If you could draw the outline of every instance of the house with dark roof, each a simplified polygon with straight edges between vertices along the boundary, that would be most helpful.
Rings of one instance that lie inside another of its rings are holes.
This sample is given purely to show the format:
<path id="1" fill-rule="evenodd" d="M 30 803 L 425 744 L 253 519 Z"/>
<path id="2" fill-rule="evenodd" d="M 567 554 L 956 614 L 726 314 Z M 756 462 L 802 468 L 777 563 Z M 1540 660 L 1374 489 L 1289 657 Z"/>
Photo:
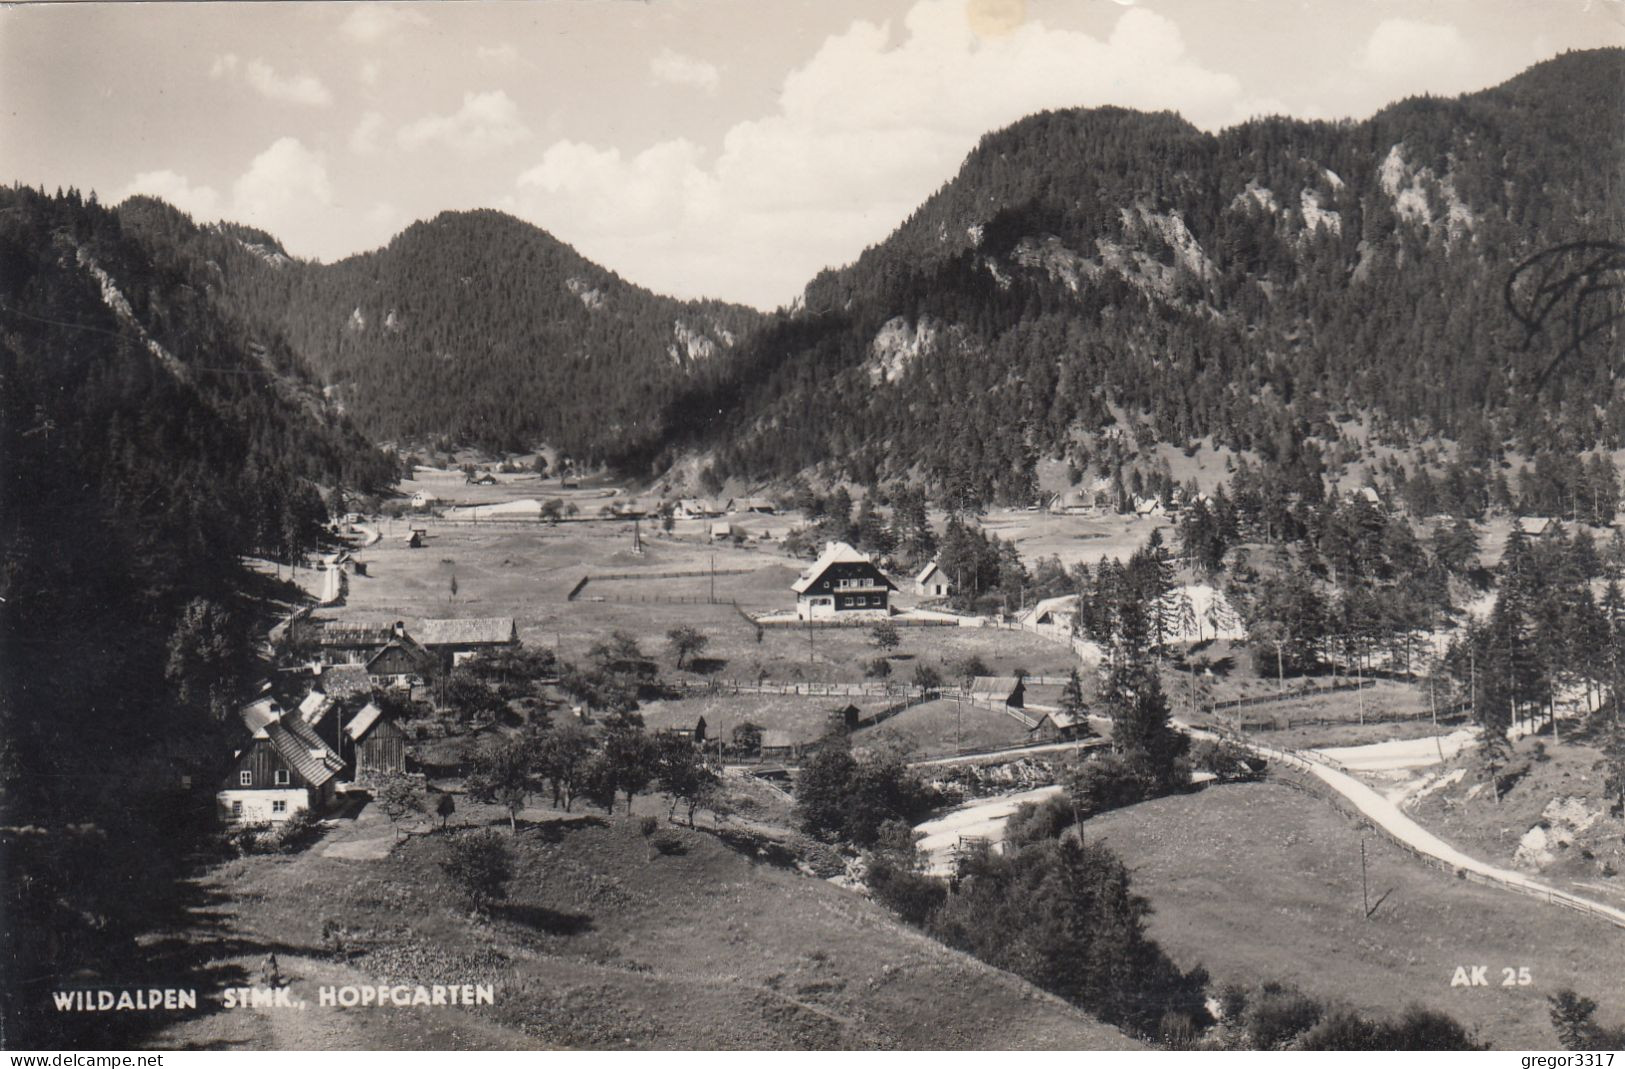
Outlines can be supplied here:
<path id="1" fill-rule="evenodd" d="M 1090 730 L 1086 716 L 1073 714 L 1057 709 L 1044 712 L 1037 722 L 1029 731 L 1030 738 L 1035 742 L 1069 741 L 1089 735 Z"/>
<path id="2" fill-rule="evenodd" d="M 873 564 L 869 557 L 844 542 L 832 542 L 827 545 L 824 552 L 791 586 L 797 597 L 797 616 L 803 620 L 824 619 L 861 619 L 890 616 L 889 593 L 897 589 L 890 579 Z"/>
<path id="3" fill-rule="evenodd" d="M 216 796 L 221 819 L 237 824 L 279 823 L 306 809 L 322 813 L 331 803 L 344 762 L 297 713 L 285 713 L 272 698 L 263 698 L 238 710 L 248 740 L 235 754 L 233 765 Z"/>
<path id="4" fill-rule="evenodd" d="M 753 513 L 772 514 L 776 513 L 776 507 L 770 499 L 763 497 L 742 497 L 730 499 L 725 510 L 730 513 L 748 512 Z"/>
<path id="5" fill-rule="evenodd" d="M 1024 708 L 1025 682 L 1019 677 L 974 677 L 971 687 L 971 696 L 973 701 L 994 705 L 1001 705 L 1016 709 Z"/>
<path id="6" fill-rule="evenodd" d="M 435 656 L 402 630 L 366 662 L 366 672 L 374 687 L 399 687 L 408 688 L 423 681 L 426 676 L 432 675 L 435 667 Z"/>
<path id="7" fill-rule="evenodd" d="M 364 664 L 340 664 L 324 668 L 316 678 L 316 685 L 322 693 L 335 700 L 342 700 L 370 693 L 373 689 L 373 681 Z"/>

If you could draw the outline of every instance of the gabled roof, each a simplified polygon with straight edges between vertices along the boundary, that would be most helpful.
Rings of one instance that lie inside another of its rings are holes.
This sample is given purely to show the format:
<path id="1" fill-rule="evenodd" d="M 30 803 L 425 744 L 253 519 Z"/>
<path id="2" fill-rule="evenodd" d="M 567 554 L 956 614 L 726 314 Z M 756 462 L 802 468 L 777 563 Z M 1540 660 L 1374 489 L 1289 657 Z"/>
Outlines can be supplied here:
<path id="1" fill-rule="evenodd" d="M 922 569 L 915 579 L 916 583 L 922 583 L 928 580 L 933 573 L 941 571 L 936 561 L 931 561 Z"/>
<path id="2" fill-rule="evenodd" d="M 333 699 L 319 690 L 313 690 L 307 694 L 298 707 L 299 716 L 305 723 L 314 725 L 320 721 L 333 704 Z"/>
<path id="3" fill-rule="evenodd" d="M 329 648 L 363 648 L 386 645 L 394 636 L 395 632 L 392 624 L 341 624 L 333 622 L 315 622 L 313 639 L 319 646 Z"/>
<path id="4" fill-rule="evenodd" d="M 378 721 L 382 714 L 382 709 L 375 703 L 369 701 L 350 721 L 344 730 L 352 741 L 359 741 L 374 724 Z"/>
<path id="5" fill-rule="evenodd" d="M 1022 619 L 1028 622 L 1037 623 L 1042 623 L 1044 616 L 1056 613 L 1075 612 L 1078 602 L 1078 594 L 1047 598 L 1036 603 L 1025 615 Z"/>
<path id="6" fill-rule="evenodd" d="M 426 647 L 445 645 L 504 645 L 516 641 L 515 620 L 511 617 L 490 618 L 424 619 L 415 630 L 415 636 L 419 644 Z"/>
<path id="7" fill-rule="evenodd" d="M 321 787 L 344 767 L 342 760 L 299 717 L 285 717 L 266 726 L 265 733 L 281 758 L 313 786 Z"/>
<path id="8" fill-rule="evenodd" d="M 798 594 L 806 593 L 826 570 L 836 563 L 859 563 L 874 566 L 870 558 L 845 542 L 832 542 L 827 544 L 823 554 L 792 585 L 792 590 Z M 895 585 L 880 572 L 882 581 L 890 588 L 896 590 Z"/>
<path id="9" fill-rule="evenodd" d="M 273 698 L 264 697 L 239 708 L 239 717 L 250 732 L 258 734 L 269 724 L 280 718 L 282 711 Z"/>
<path id="10" fill-rule="evenodd" d="M 1038 723 L 1034 725 L 1035 729 L 1047 720 L 1057 728 L 1069 728 L 1085 721 L 1086 717 L 1081 715 L 1076 715 L 1057 709 L 1048 711 L 1038 719 Z"/>
<path id="11" fill-rule="evenodd" d="M 432 657 L 421 645 L 408 636 L 404 635 L 394 636 L 386 646 L 369 657 L 365 668 L 370 674 L 375 663 L 385 656 L 393 649 L 398 649 L 406 652 L 413 661 L 421 664 L 426 662 Z"/>
<path id="12" fill-rule="evenodd" d="M 770 499 L 763 497 L 743 497 L 731 499 L 728 503 L 729 511 L 740 510 L 753 511 L 758 510 L 773 511 L 777 508 Z"/>
<path id="13" fill-rule="evenodd" d="M 1553 521 L 1550 517 L 1533 516 L 1518 516 L 1515 521 L 1516 525 L 1527 535 L 1542 535 L 1553 525 Z"/>
<path id="14" fill-rule="evenodd" d="M 990 677 L 980 676 L 974 678 L 971 689 L 973 694 L 991 693 L 1003 696 L 1013 693 L 1017 687 L 1023 685 L 1021 680 L 1016 676 L 1002 677 Z"/>

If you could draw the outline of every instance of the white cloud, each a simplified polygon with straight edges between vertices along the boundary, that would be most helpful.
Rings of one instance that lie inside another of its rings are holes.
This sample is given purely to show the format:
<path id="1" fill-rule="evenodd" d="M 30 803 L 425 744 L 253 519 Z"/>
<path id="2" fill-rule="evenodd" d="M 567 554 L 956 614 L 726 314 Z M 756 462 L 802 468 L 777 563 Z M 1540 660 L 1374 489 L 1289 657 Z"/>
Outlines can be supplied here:
<path id="1" fill-rule="evenodd" d="M 114 198 L 115 203 L 134 195 L 143 194 L 161 198 L 201 222 L 219 218 L 220 196 L 216 190 L 206 185 L 193 186 L 187 178 L 171 170 L 165 169 L 137 174 Z"/>
<path id="2" fill-rule="evenodd" d="M 310 106 L 326 106 L 332 103 L 332 95 L 325 85 L 314 75 L 307 73 L 289 76 L 280 75 L 268 63 L 258 58 L 243 62 L 234 54 L 228 53 L 214 58 L 210 72 L 211 78 L 236 78 L 240 75 L 244 82 L 267 99 Z"/>
<path id="3" fill-rule="evenodd" d="M 364 85 L 371 87 L 377 86 L 382 72 L 382 62 L 376 59 L 366 59 L 360 65 L 357 72 L 358 80 Z"/>
<path id="4" fill-rule="evenodd" d="M 699 88 L 709 92 L 716 91 L 720 78 L 718 68 L 710 63 L 675 51 L 667 46 L 650 61 L 650 74 L 657 82 Z"/>
<path id="5" fill-rule="evenodd" d="M 575 142 L 554 143 L 520 178 L 509 206 L 591 255 L 664 291 L 690 296 L 699 292 L 770 305 L 790 300 L 816 270 L 851 260 L 866 245 L 881 239 L 951 175 L 982 134 L 1042 109 L 1113 104 L 1146 109 L 1176 109 L 1206 129 L 1232 122 L 1254 109 L 1235 77 L 1209 70 L 1188 55 L 1176 23 L 1141 7 L 1126 8 L 1105 40 L 1028 21 L 995 36 L 979 34 L 961 0 L 921 0 L 909 10 L 901 33 L 861 20 L 826 40 L 810 61 L 784 78 L 776 113 L 731 127 L 717 153 L 707 154 L 685 141 L 664 141 L 634 155 Z"/>
<path id="6" fill-rule="evenodd" d="M 385 121 L 383 115 L 375 111 L 365 112 L 349 136 L 348 143 L 351 150 L 359 155 L 368 155 L 376 152 L 379 146 L 379 136 L 383 129 Z"/>
<path id="7" fill-rule="evenodd" d="M 1403 18 L 1392 18 L 1383 21 L 1375 28 L 1357 62 L 1358 69 L 1381 82 L 1394 93 L 1453 93 L 1469 87 L 1464 83 L 1471 69 L 1472 52 L 1457 27 L 1422 22 Z"/>
<path id="8" fill-rule="evenodd" d="M 409 8 L 374 2 L 369 2 L 356 6 L 340 25 L 341 31 L 353 39 L 365 44 L 375 43 L 400 29 L 427 26 L 430 20 L 420 12 Z"/>
<path id="9" fill-rule="evenodd" d="M 475 51 L 476 58 L 483 62 L 501 65 L 508 65 L 517 61 L 519 54 L 517 49 L 512 43 L 504 43 L 496 46 L 478 46 Z"/>
<path id="10" fill-rule="evenodd" d="M 318 231 L 324 221 L 317 217 L 333 203 L 333 193 L 323 157 L 305 147 L 296 137 L 283 137 L 259 154 L 233 186 L 233 213 L 235 220 L 264 229 L 277 236 L 297 243 Z"/>
<path id="11" fill-rule="evenodd" d="M 402 127 L 396 136 L 402 148 L 417 149 L 435 141 L 466 154 L 476 154 L 496 149 L 513 147 L 532 135 L 520 116 L 518 107 L 503 90 L 480 93 L 465 92 L 460 110 L 448 116 L 428 116 Z"/>

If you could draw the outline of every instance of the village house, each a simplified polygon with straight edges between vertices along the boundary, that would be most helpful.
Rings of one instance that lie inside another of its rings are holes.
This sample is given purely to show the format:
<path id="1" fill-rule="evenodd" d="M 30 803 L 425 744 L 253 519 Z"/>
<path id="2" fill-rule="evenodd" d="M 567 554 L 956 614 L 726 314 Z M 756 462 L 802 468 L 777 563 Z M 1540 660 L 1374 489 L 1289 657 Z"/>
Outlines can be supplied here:
<path id="1" fill-rule="evenodd" d="M 723 509 L 710 499 L 685 498 L 678 501 L 673 510 L 673 515 L 680 519 L 695 519 L 715 517 L 722 514 Z"/>
<path id="2" fill-rule="evenodd" d="M 729 514 L 742 512 L 768 514 L 775 514 L 776 506 L 768 499 L 764 497 L 743 497 L 728 500 L 726 510 Z"/>
<path id="3" fill-rule="evenodd" d="M 426 529 L 413 527 L 408 534 L 404 537 L 403 541 L 406 546 L 413 549 L 422 548 L 427 537 L 427 533 Z"/>
<path id="4" fill-rule="evenodd" d="M 321 813 L 330 805 L 344 762 L 299 715 L 288 715 L 268 696 L 241 708 L 238 713 L 250 738 L 236 754 L 234 764 L 216 797 L 221 818 L 235 824 L 279 823 L 306 809 Z"/>
<path id="5" fill-rule="evenodd" d="M 364 664 L 388 643 L 402 625 L 368 624 L 352 624 L 324 621 L 300 621 L 296 626 L 298 638 L 310 641 L 317 648 L 317 658 L 322 665 Z"/>
<path id="6" fill-rule="evenodd" d="M 784 730 L 770 729 L 761 733 L 760 754 L 763 760 L 778 760 L 793 759 L 797 756 L 798 748 L 790 732 Z"/>
<path id="7" fill-rule="evenodd" d="M 1081 715 L 1076 716 L 1061 710 L 1052 710 L 1044 713 L 1029 731 L 1031 742 L 1040 743 L 1070 741 L 1087 735 L 1089 731 L 1086 717 Z"/>
<path id="8" fill-rule="evenodd" d="M 1554 529 L 1554 521 L 1551 517 L 1533 516 L 1520 516 L 1515 518 L 1515 523 L 1527 537 L 1538 538 L 1543 536 Z"/>
<path id="9" fill-rule="evenodd" d="M 438 657 L 443 667 L 452 667 L 480 654 L 520 645 L 513 617 L 490 618 L 424 619 L 414 631 L 413 636 L 421 647 Z"/>
<path id="10" fill-rule="evenodd" d="M 373 688 L 373 682 L 364 664 L 339 664 L 323 668 L 316 678 L 316 685 L 322 693 L 331 698 L 340 701 L 349 698 L 370 693 Z"/>
<path id="11" fill-rule="evenodd" d="M 889 616 L 889 592 L 898 589 L 865 555 L 844 542 L 832 542 L 827 545 L 823 554 L 791 586 L 797 597 L 797 616 L 803 620 L 840 618 L 853 619 Z"/>
<path id="12" fill-rule="evenodd" d="M 727 540 L 732 538 L 735 528 L 731 524 L 724 522 L 719 522 L 711 524 L 710 533 L 710 537 L 714 540 Z"/>
<path id="13" fill-rule="evenodd" d="M 433 673 L 436 657 L 405 632 L 404 625 L 396 624 L 391 639 L 366 661 L 366 671 L 374 687 L 408 688 L 423 681 L 424 677 Z"/>
<path id="14" fill-rule="evenodd" d="M 423 491 L 419 491 L 414 493 L 411 499 L 411 506 L 415 508 L 428 508 L 440 503 L 440 498 L 436 495 Z"/>
<path id="15" fill-rule="evenodd" d="M 926 597 L 947 597 L 951 592 L 951 583 L 936 561 L 930 561 L 915 578 L 915 594 Z"/>

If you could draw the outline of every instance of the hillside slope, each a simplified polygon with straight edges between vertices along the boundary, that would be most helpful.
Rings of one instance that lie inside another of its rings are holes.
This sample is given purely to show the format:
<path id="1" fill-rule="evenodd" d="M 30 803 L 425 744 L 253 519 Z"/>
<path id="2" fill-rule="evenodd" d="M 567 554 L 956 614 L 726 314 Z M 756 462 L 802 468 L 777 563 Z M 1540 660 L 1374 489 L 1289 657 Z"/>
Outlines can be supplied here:
<path id="1" fill-rule="evenodd" d="M 1032 500 L 1037 462 L 1048 456 L 1110 473 L 1157 441 L 1191 449 L 1202 439 L 1288 462 L 1307 439 L 1355 446 L 1338 422 L 1361 416 L 1381 441 L 1447 435 L 1486 459 L 1507 445 L 1617 446 L 1625 434 L 1625 398 L 1618 390 L 1617 334 L 1606 330 L 1575 352 L 1564 352 L 1566 321 L 1529 340 L 1506 304 L 1508 282 L 1524 258 L 1567 242 L 1625 240 L 1621 189 L 1625 130 L 1596 119 L 1625 107 L 1625 51 L 1614 49 L 1562 55 L 1494 89 L 1454 99 L 1407 99 L 1358 124 L 1259 119 L 1210 136 L 1173 116 L 1109 108 L 1037 114 L 984 138 L 955 177 L 882 244 L 810 283 L 801 312 L 779 316 L 744 348 L 737 376 L 676 410 L 693 443 L 716 447 L 718 475 L 785 476 L 815 466 L 856 481 L 922 473 L 941 490 L 1012 503 Z M 1586 325 L 1619 313 L 1617 291 L 1587 295 Z M 1527 313 L 1536 278 L 1520 275 L 1510 296 Z M 1556 279 L 1584 259 L 1555 255 Z"/>
<path id="2" fill-rule="evenodd" d="M 131 224 L 157 243 L 174 249 L 197 284 L 224 308 L 259 329 L 284 335 L 338 404 L 375 440 L 418 440 L 440 437 L 494 449 L 525 450 L 542 439 L 589 463 L 630 444 L 641 448 L 662 440 L 661 408 L 682 389 L 727 373 L 731 349 L 756 326 L 760 314 L 741 306 L 663 297 L 626 282 L 535 227 L 495 211 L 448 212 L 408 227 L 384 248 L 327 265 L 292 260 L 271 235 L 228 224 L 202 228 L 142 197 L 120 208 Z"/>

